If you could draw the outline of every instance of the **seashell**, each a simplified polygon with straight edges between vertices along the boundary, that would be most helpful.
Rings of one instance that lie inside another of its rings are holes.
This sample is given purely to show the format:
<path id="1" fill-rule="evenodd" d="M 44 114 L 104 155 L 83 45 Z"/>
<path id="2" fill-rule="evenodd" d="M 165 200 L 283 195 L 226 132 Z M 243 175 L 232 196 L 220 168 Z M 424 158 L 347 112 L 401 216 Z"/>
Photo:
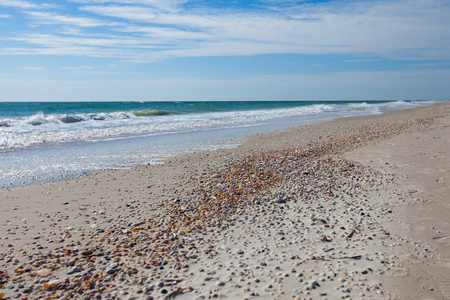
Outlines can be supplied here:
<path id="1" fill-rule="evenodd" d="M 60 284 L 61 284 L 61 281 L 59 280 L 51 280 L 53 281 L 49 281 L 49 282 L 44 284 L 45 289 L 46 289 L 50 291 L 57 289 Z"/>
<path id="2" fill-rule="evenodd" d="M 51 270 L 47 268 L 43 268 L 45 269 L 42 269 L 36 272 L 36 275 L 40 277 L 46 277 L 50 275 L 51 274 Z"/>

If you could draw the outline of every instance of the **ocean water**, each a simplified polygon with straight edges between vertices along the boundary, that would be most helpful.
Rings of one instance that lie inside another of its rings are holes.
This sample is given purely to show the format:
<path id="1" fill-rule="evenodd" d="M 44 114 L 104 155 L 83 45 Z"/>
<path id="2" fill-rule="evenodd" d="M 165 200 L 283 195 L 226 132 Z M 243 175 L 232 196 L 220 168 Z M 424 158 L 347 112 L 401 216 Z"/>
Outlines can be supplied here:
<path id="1" fill-rule="evenodd" d="M 5 188 L 71 178 L 98 170 L 117 168 L 128 168 L 134 165 L 159 163 L 166 157 L 186 152 L 201 151 L 235 146 L 239 139 L 247 136 L 274 132 L 301 125 L 316 123 L 338 118 L 361 115 L 378 114 L 385 111 L 409 108 L 433 104 L 433 101 L 324 101 L 320 102 L 296 101 L 274 101 L 222 102 L 0 102 L 0 188 Z"/>

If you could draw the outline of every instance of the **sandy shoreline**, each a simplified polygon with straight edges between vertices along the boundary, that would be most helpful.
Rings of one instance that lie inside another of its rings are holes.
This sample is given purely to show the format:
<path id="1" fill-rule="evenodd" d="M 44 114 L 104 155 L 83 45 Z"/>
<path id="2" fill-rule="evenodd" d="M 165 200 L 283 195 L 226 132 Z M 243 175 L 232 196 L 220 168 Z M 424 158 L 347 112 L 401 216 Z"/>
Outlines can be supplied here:
<path id="1" fill-rule="evenodd" d="M 79 179 L 0 191 L 2 209 L 0 213 L 0 295 L 13 298 L 152 299 L 200 299 L 217 298 L 240 299 L 246 298 L 277 299 L 307 298 L 444 299 L 449 298 L 450 240 L 448 191 L 449 175 L 448 150 L 450 115 L 448 102 L 433 106 L 369 116 L 351 118 L 297 128 L 283 133 L 252 137 L 235 149 L 181 155 L 170 159 L 163 165 L 104 172 Z"/>

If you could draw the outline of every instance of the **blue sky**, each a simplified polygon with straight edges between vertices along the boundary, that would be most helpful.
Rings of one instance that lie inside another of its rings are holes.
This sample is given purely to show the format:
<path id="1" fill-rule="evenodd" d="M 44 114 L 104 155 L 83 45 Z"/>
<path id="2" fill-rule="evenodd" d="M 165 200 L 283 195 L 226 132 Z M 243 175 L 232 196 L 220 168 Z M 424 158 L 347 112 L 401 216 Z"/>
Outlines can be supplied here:
<path id="1" fill-rule="evenodd" d="M 450 0 L 324 0 L 320 1 L 270 0 L 233 1 L 171 0 L 0 0 L 0 101 L 83 101 L 128 100 L 150 101 L 165 100 L 443 100 L 450 100 Z"/>

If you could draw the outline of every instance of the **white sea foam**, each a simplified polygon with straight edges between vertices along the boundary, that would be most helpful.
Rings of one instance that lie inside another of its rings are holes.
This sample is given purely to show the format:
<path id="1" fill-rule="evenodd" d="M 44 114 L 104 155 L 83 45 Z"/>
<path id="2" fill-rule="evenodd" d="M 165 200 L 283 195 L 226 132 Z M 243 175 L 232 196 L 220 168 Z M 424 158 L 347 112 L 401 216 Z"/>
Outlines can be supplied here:
<path id="1" fill-rule="evenodd" d="M 317 119 L 327 119 L 332 113 L 334 117 L 341 117 L 359 114 L 375 114 L 387 109 L 396 109 L 404 107 L 417 106 L 417 103 L 400 101 L 379 104 L 365 103 L 352 103 L 343 105 L 335 104 L 323 104 L 266 110 L 214 112 L 194 114 L 157 114 L 150 116 L 137 116 L 131 112 L 96 113 L 86 114 L 45 115 L 40 113 L 24 118 L 0 120 L 7 125 L 0 128 L 0 150 L 5 150 L 50 145 L 61 143 L 84 141 L 96 141 L 104 139 L 119 139 L 129 136 L 163 134 L 185 130 L 194 130 L 202 128 L 216 128 L 234 126 L 242 126 L 247 124 L 271 122 L 285 118 L 300 118 L 306 116 Z"/>

